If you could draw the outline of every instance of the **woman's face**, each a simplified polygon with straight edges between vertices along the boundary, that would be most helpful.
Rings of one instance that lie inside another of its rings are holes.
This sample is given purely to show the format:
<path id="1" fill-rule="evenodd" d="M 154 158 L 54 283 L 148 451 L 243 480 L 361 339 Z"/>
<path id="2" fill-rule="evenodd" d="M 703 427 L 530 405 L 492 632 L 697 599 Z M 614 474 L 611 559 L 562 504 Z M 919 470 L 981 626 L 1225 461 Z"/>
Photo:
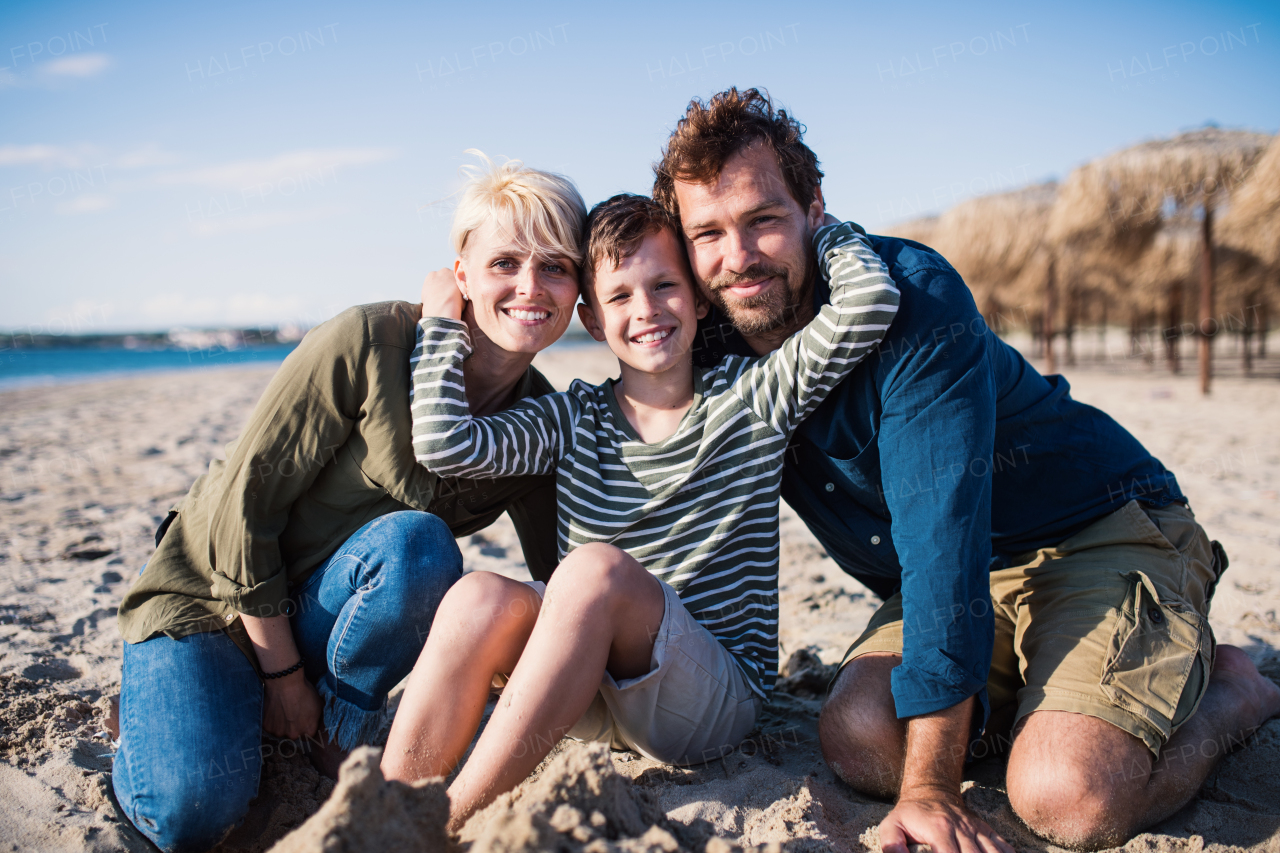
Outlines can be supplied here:
<path id="1" fill-rule="evenodd" d="M 578 295 L 577 273 L 572 261 L 566 258 L 535 257 L 519 247 L 491 221 L 468 236 L 465 252 L 455 263 L 455 273 L 468 302 L 463 316 L 495 345 L 508 352 L 537 353 L 558 340 L 568 327 Z"/>

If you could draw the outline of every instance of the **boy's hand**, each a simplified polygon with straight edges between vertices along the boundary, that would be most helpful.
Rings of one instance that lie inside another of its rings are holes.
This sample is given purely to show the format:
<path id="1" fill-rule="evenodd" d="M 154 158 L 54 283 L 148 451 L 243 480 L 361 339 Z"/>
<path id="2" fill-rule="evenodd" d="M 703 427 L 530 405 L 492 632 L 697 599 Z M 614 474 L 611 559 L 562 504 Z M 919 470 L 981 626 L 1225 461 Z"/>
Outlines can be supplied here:
<path id="1" fill-rule="evenodd" d="M 453 269 L 447 267 L 427 274 L 422 289 L 422 317 L 440 317 L 461 321 L 463 311 L 464 299 L 456 281 Z"/>

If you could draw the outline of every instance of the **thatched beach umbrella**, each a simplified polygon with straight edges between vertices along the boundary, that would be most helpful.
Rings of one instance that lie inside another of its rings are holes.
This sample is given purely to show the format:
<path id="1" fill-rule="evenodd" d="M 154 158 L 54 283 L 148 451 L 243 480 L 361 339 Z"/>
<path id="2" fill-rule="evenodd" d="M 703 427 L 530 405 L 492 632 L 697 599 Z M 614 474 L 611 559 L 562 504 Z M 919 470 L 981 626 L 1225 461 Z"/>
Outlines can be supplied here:
<path id="1" fill-rule="evenodd" d="M 1200 207 L 1201 254 L 1200 259 L 1200 366 L 1202 390 L 1207 394 L 1209 387 L 1213 307 L 1213 211 L 1245 180 L 1271 138 L 1264 134 L 1206 128 L 1169 139 L 1143 143 L 1082 166 L 1073 172 L 1061 187 L 1049 224 L 1048 237 L 1053 244 L 1069 251 L 1106 253 L 1116 265 L 1137 264 L 1166 219 Z"/>
<path id="2" fill-rule="evenodd" d="M 1255 330 L 1260 332 L 1261 354 L 1265 356 L 1265 336 L 1269 320 L 1269 308 L 1280 301 L 1280 136 L 1276 136 L 1233 199 L 1219 226 L 1223 271 L 1227 284 L 1223 295 L 1242 312 L 1244 339 L 1243 351 L 1246 370 L 1251 367 L 1250 335 Z"/>
<path id="3" fill-rule="evenodd" d="M 1016 323 L 1020 317 L 1031 323 L 1041 299 L 1049 261 L 1044 244 L 1044 237 L 1055 196 L 1056 184 L 1046 183 L 1008 192 L 969 199 L 948 210 L 938 218 L 933 244 L 955 267 L 969 286 L 980 309 L 994 329 L 1011 319 Z M 1054 310 L 1043 310 L 1042 320 L 1048 323 L 1045 338 L 1050 360 Z"/>

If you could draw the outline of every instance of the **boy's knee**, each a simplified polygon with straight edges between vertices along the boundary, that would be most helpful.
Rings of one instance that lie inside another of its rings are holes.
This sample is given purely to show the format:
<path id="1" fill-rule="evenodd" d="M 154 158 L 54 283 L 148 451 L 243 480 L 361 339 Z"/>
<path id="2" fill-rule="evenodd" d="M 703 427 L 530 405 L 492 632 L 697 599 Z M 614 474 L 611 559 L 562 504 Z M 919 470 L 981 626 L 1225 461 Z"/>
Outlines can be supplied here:
<path id="1" fill-rule="evenodd" d="M 624 594 L 639 580 L 651 577 L 645 568 L 629 554 L 615 546 L 604 543 L 590 543 L 574 550 L 557 568 L 548 585 L 548 594 L 553 593 L 562 596 L 568 592 L 594 599 L 615 594 Z"/>
<path id="2" fill-rule="evenodd" d="M 437 621 L 438 625 L 442 619 L 455 629 L 494 628 L 501 622 L 519 623 L 536 618 L 536 609 L 529 604 L 526 596 L 513 594 L 513 580 L 488 572 L 474 572 L 464 576 L 452 586 L 441 605 Z"/>

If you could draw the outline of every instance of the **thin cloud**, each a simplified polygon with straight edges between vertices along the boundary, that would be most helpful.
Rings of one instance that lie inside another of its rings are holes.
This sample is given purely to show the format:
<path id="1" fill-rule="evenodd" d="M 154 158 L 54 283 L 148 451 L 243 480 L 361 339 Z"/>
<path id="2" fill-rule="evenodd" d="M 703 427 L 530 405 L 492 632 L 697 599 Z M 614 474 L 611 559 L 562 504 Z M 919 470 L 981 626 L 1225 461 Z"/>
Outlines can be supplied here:
<path id="1" fill-rule="evenodd" d="M 311 149 L 288 152 L 266 159 L 242 160 L 159 176 L 156 183 L 169 186 L 195 185 L 220 190 L 231 190 L 275 183 L 288 178 L 296 179 L 307 174 L 323 174 L 340 168 L 368 165 L 393 159 L 396 153 L 390 149 L 360 148 L 356 149 Z"/>
<path id="2" fill-rule="evenodd" d="M 31 69 L 17 73 L 7 68 L 0 69 L 0 90 L 9 89 L 42 88 L 47 89 L 64 87 L 71 81 L 98 77 L 115 63 L 110 55 L 103 53 L 81 53 L 39 63 Z"/>
<path id="3" fill-rule="evenodd" d="M 54 211 L 60 215 L 78 215 L 98 212 L 113 208 L 115 204 L 115 200 L 109 196 L 98 194 L 85 194 L 69 201 L 58 204 Z"/>
<path id="4" fill-rule="evenodd" d="M 85 53 L 63 57 L 43 63 L 38 68 L 39 73 L 53 77 L 89 78 L 97 76 L 107 70 L 112 64 L 112 60 L 109 55 L 101 53 Z"/>
<path id="5" fill-rule="evenodd" d="M 345 208 L 338 205 L 325 205 L 319 207 L 291 210 L 258 211 L 246 214 L 232 214 L 217 218 L 211 218 L 192 223 L 192 232 L 199 237 L 213 237 L 228 233 L 263 230 L 284 226 L 318 221 L 345 213 Z"/>

